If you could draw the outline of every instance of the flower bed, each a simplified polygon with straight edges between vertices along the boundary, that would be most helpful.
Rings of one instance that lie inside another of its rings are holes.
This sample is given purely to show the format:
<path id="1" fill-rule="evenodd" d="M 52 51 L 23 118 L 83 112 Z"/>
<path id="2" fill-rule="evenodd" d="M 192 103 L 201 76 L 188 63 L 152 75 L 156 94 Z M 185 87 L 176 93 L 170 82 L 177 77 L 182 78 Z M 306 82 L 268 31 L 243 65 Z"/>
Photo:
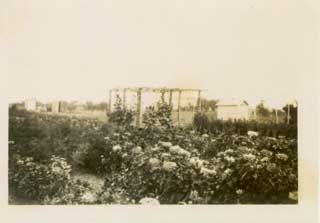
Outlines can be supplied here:
<path id="1" fill-rule="evenodd" d="M 171 204 L 206 204 L 247 203 L 251 204 L 270 203 L 295 203 L 296 200 L 291 199 L 298 189 L 297 160 L 297 142 L 296 138 L 278 137 L 273 138 L 250 132 L 249 135 L 237 134 L 229 131 L 205 134 L 187 127 L 183 128 L 173 126 L 171 120 L 171 111 L 169 107 L 163 106 L 158 113 L 154 108 L 149 111 L 143 128 L 136 128 L 122 121 L 126 119 L 113 117 L 117 125 L 101 123 L 97 121 L 44 115 L 29 113 L 10 113 L 9 148 L 9 195 L 45 204 Z M 102 192 L 96 193 L 92 192 L 90 185 L 84 182 L 74 182 L 70 177 L 77 167 L 106 178 Z M 128 112 L 123 113 L 118 111 L 119 114 L 125 114 L 128 118 Z"/>

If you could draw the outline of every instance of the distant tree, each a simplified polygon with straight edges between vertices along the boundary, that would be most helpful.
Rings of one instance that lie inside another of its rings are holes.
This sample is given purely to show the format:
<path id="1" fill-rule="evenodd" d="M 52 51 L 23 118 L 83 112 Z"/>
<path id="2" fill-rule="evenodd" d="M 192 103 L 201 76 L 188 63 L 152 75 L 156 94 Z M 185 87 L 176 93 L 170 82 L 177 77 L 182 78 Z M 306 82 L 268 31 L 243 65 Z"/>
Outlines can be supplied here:
<path id="1" fill-rule="evenodd" d="M 70 112 L 74 112 L 72 111 L 76 110 L 77 106 L 76 107 L 76 102 L 61 101 L 60 104 L 61 107 L 60 108 L 63 112 L 67 111 Z"/>
<path id="2" fill-rule="evenodd" d="M 261 101 L 256 107 L 256 112 L 258 117 L 260 117 L 264 119 L 270 118 L 271 114 L 271 112 L 265 105 L 264 101 Z"/>
<path id="3" fill-rule="evenodd" d="M 108 104 L 104 102 L 99 103 L 95 103 L 91 101 L 87 101 L 85 105 L 85 110 L 93 111 L 96 110 L 103 111 L 107 110 L 108 106 Z"/>
<path id="4" fill-rule="evenodd" d="M 212 100 L 204 99 L 205 98 L 201 99 L 201 104 L 202 110 L 206 111 L 211 110 L 213 111 L 216 110 L 217 106 L 218 100 L 210 99 Z"/>

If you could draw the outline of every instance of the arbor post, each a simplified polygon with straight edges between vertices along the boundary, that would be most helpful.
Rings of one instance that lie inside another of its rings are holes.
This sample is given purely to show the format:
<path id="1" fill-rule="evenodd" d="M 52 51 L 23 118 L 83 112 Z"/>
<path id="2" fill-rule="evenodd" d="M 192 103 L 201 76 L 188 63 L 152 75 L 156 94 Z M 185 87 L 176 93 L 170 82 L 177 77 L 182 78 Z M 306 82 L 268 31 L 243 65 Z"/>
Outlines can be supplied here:
<path id="1" fill-rule="evenodd" d="M 180 89 L 178 92 L 178 125 L 180 125 L 180 120 L 181 106 L 181 93 L 182 93 Z"/>
<path id="2" fill-rule="evenodd" d="M 172 104 L 172 96 L 173 92 L 171 89 L 169 92 L 169 105 L 171 108 Z"/>
<path id="3" fill-rule="evenodd" d="M 290 123 L 290 105 L 288 102 L 288 108 L 287 121 L 288 126 Z"/>
<path id="4" fill-rule="evenodd" d="M 200 112 L 201 112 L 201 90 L 199 90 L 198 93 L 197 106 L 197 111 Z"/>
<path id="5" fill-rule="evenodd" d="M 109 114 L 111 112 L 112 108 L 112 90 L 109 90 L 109 107 L 108 105 L 109 109 L 108 107 Z"/>
<path id="6" fill-rule="evenodd" d="M 126 93 L 127 89 L 125 87 L 123 90 L 123 107 L 125 110 L 126 106 Z"/>
<path id="7" fill-rule="evenodd" d="M 165 103 L 165 91 L 163 88 L 161 91 L 161 102 L 164 103 Z"/>
<path id="8" fill-rule="evenodd" d="M 140 87 L 137 92 L 137 102 L 136 117 L 136 127 L 140 127 L 141 110 L 141 98 L 142 90 Z"/>

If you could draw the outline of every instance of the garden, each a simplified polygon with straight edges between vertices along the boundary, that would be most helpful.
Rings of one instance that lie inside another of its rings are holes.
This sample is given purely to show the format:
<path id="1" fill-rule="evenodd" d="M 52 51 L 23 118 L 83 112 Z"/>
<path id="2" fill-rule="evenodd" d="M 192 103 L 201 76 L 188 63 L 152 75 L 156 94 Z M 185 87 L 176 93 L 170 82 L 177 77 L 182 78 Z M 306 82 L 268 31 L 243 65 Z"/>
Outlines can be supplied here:
<path id="1" fill-rule="evenodd" d="M 201 114 L 196 114 L 193 125 L 181 126 L 174 125 L 171 118 L 171 107 L 164 103 L 148 109 L 143 116 L 143 126 L 138 128 L 132 125 L 134 112 L 121 107 L 121 102 L 117 101 L 113 112 L 108 115 L 108 122 L 95 119 L 59 116 L 14 109 L 9 109 L 9 204 L 48 204 L 52 205 L 67 204 L 205 204 L 297 204 L 298 174 L 297 135 L 291 127 L 272 125 L 267 131 L 257 124 L 233 123 L 218 122 L 207 124 Z M 276 134 L 271 130 L 279 128 Z"/>

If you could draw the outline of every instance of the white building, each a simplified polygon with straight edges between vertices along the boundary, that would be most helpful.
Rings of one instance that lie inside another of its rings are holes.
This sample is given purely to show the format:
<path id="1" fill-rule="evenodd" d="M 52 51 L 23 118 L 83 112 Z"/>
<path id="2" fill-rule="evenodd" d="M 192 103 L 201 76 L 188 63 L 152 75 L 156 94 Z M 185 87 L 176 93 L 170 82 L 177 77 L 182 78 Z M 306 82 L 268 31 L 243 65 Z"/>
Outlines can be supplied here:
<path id="1" fill-rule="evenodd" d="M 217 105 L 217 118 L 223 120 L 248 120 L 250 119 L 252 115 L 252 111 L 246 101 L 240 101 L 232 100 L 230 101 L 219 101 Z"/>
<path id="2" fill-rule="evenodd" d="M 36 109 L 36 100 L 34 99 L 29 99 L 24 101 L 24 106 L 26 110 L 31 111 L 35 111 Z"/>

